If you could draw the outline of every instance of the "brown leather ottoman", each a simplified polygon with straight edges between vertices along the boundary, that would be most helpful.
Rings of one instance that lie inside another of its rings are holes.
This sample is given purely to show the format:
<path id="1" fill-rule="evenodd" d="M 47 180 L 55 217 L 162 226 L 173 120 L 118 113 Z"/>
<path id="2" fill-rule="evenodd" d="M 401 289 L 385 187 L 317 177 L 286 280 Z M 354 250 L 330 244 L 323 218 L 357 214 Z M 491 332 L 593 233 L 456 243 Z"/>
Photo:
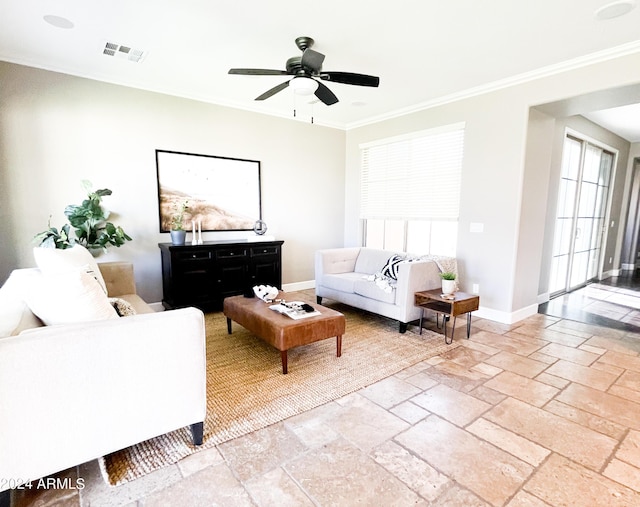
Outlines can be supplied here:
<path id="1" fill-rule="evenodd" d="M 337 357 L 341 357 L 342 336 L 345 330 L 345 316 L 337 311 L 315 304 L 311 306 L 321 314 L 297 320 L 292 319 L 269 308 L 270 304 L 258 298 L 246 298 L 242 296 L 232 296 L 224 299 L 223 307 L 227 322 L 228 334 L 232 333 L 232 321 L 236 322 L 263 340 L 281 351 L 281 357 L 283 374 L 287 374 L 287 353 L 288 349 L 336 336 Z"/>

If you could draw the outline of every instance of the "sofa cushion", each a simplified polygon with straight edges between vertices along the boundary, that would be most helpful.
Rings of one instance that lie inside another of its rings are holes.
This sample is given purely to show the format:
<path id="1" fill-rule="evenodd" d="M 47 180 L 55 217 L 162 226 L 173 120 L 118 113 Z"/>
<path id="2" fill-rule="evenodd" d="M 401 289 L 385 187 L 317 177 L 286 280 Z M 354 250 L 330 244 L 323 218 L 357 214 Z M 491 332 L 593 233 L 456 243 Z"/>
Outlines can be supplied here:
<path id="1" fill-rule="evenodd" d="M 360 273 L 369 274 L 369 275 L 381 272 L 391 256 L 392 256 L 396 253 L 394 252 L 363 247 L 360 251 L 355 266 L 354 271 Z"/>
<path id="2" fill-rule="evenodd" d="M 349 272 L 351 273 L 329 274 L 324 275 L 322 279 L 322 285 L 327 288 L 343 292 L 352 293 L 354 292 L 354 288 L 356 281 L 361 280 L 363 275 L 360 273 Z"/>
<path id="3" fill-rule="evenodd" d="M 354 283 L 354 293 L 370 299 L 387 303 L 394 304 L 396 296 L 396 290 L 385 291 L 377 285 L 375 281 L 371 281 L 366 279 L 360 278 Z"/>
<path id="4" fill-rule="evenodd" d="M 47 325 L 53 325 L 107 319 L 118 318 L 118 314 L 110 303 L 102 287 L 93 275 L 82 269 L 35 277 L 25 293 L 25 300 L 32 312 L 37 316 Z"/>
<path id="5" fill-rule="evenodd" d="M 96 261 L 89 251 L 81 245 L 76 244 L 72 248 L 64 249 L 60 249 L 41 247 L 35 247 L 33 251 L 36 264 L 44 275 L 55 275 L 61 273 L 72 271 L 82 268 L 91 273 L 99 283 L 105 293 L 107 292 L 106 284 Z"/>

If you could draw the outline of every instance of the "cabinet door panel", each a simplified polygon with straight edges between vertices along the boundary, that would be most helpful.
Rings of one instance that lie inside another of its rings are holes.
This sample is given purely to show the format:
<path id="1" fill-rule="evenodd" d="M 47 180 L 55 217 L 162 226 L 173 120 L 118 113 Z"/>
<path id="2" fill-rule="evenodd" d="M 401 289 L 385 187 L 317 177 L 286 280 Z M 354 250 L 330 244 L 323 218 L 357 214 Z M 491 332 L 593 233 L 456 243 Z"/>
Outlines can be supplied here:
<path id="1" fill-rule="evenodd" d="M 281 284 L 280 263 L 276 261 L 272 261 L 258 262 L 254 260 L 252 264 L 252 281 L 253 285 L 269 285 L 281 288 Z"/>
<path id="2" fill-rule="evenodd" d="M 220 265 L 218 269 L 217 289 L 222 297 L 229 295 L 239 294 L 244 292 L 248 284 L 247 270 L 247 265 L 244 263 L 232 263 L 234 264 Z"/>
<path id="3" fill-rule="evenodd" d="M 176 298 L 176 303 L 181 305 L 208 300 L 215 294 L 215 288 L 212 282 L 210 274 L 207 270 L 195 270 L 183 271 L 180 276 L 176 278 L 174 282 Z"/>

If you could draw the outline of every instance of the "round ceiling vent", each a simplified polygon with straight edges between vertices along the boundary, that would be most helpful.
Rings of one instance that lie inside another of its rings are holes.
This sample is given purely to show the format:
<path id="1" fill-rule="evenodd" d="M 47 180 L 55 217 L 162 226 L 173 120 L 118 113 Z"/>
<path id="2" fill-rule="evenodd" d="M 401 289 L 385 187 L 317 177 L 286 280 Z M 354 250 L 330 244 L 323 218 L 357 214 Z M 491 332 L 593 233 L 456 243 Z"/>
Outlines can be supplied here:
<path id="1" fill-rule="evenodd" d="M 603 6 L 598 9 L 595 14 L 596 18 L 600 20 L 606 20 L 616 18 L 624 15 L 628 13 L 636 7 L 636 0 L 618 0 Z"/>
<path id="2" fill-rule="evenodd" d="M 63 17 L 54 15 L 43 15 L 43 20 L 54 27 L 66 29 L 70 29 L 74 27 L 74 23 L 67 19 Z"/>

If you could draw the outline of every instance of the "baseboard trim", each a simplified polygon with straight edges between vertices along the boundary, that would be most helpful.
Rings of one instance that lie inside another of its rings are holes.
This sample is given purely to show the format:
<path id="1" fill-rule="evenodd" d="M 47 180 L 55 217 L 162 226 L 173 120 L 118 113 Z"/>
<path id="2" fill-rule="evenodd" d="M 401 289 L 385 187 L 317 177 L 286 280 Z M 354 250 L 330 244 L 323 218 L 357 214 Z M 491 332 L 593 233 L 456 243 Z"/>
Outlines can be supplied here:
<path id="1" fill-rule="evenodd" d="M 538 313 L 538 305 L 536 304 L 521 309 L 514 312 L 504 312 L 480 306 L 480 307 L 477 311 L 473 313 L 474 317 L 490 320 L 505 324 L 513 324 L 518 322 Z"/>
<path id="2" fill-rule="evenodd" d="M 539 294 L 537 297 L 537 303 L 538 305 L 541 304 L 548 302 L 550 299 L 550 293 L 546 292 L 547 293 Z"/>
<path id="3" fill-rule="evenodd" d="M 153 312 L 158 312 L 165 311 L 165 309 L 162 303 L 160 302 L 156 302 L 154 303 L 150 303 L 149 306 L 155 311 Z"/>
<path id="4" fill-rule="evenodd" d="M 286 292 L 291 292 L 295 291 L 311 289 L 315 288 L 315 280 L 308 280 L 310 281 L 297 282 L 283 285 L 282 290 Z"/>

